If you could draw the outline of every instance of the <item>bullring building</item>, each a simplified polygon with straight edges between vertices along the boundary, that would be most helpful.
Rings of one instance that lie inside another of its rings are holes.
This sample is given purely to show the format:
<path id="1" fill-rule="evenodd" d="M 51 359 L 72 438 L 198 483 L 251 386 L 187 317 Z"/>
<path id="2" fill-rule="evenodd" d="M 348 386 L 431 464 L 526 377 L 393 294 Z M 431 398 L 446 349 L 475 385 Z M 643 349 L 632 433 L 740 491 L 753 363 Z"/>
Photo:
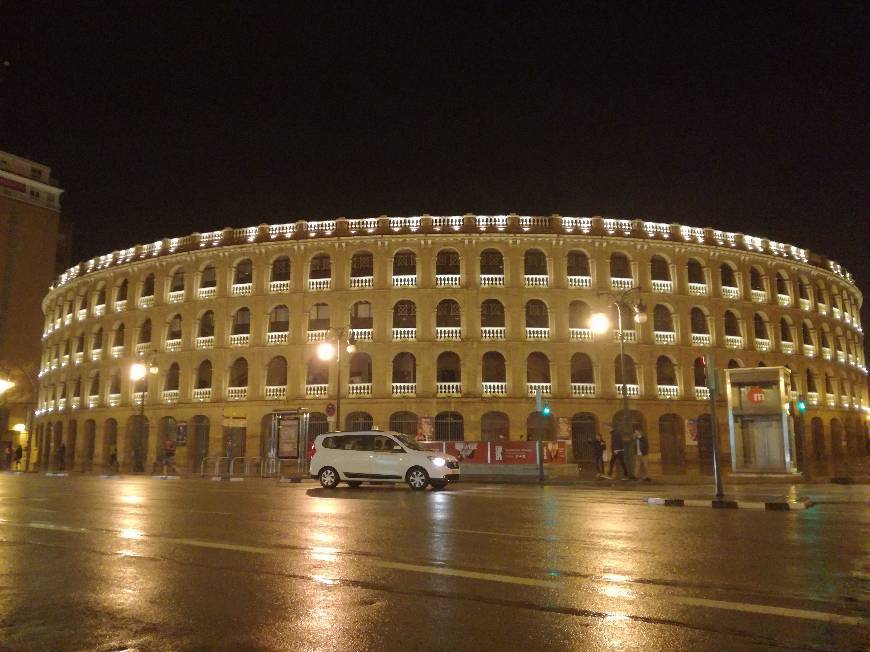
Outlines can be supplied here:
<path id="1" fill-rule="evenodd" d="M 74 266 L 58 278 L 42 302 L 45 316 L 34 460 L 46 468 L 63 440 L 69 469 L 99 469 L 116 450 L 123 470 L 151 470 L 165 439 L 186 423 L 186 446 L 178 447 L 178 467 L 196 472 L 203 457 L 223 454 L 260 456 L 276 409 L 306 407 L 315 433 L 328 429 L 327 407 L 340 396 L 340 429 L 387 428 L 431 439 L 481 441 L 526 439 L 543 422 L 548 438 L 569 439 L 575 458 L 585 457 L 589 435 L 620 419 L 623 391 L 628 395 L 631 418 L 649 434 L 652 459 L 677 472 L 703 463 L 710 453 L 709 397 L 701 355 L 712 355 L 718 367 L 789 366 L 792 396 L 805 395 L 808 405 L 803 449 L 806 460 L 844 459 L 865 453 L 867 388 L 859 310 L 862 298 L 850 274 L 832 260 L 796 246 L 738 233 L 638 220 L 552 216 L 422 216 L 312 221 L 221 230 L 165 239 L 100 256 Z M 613 297 L 622 295 L 649 318 L 641 320 L 627 310 L 622 328 L 592 333 L 590 314 L 614 311 Z M 540 422 L 533 398 L 539 390 L 552 409 L 552 416 Z M 341 354 L 338 361 L 316 355 L 322 341 L 334 342 Z M 142 360 L 150 373 L 134 381 L 129 368 Z"/>

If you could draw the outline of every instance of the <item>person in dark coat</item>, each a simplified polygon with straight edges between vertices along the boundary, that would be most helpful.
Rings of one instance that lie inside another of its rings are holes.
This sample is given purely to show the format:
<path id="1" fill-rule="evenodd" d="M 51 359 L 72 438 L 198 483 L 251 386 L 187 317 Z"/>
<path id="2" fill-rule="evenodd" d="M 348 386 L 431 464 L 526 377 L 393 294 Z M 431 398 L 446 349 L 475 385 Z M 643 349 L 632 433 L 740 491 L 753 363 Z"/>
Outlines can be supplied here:
<path id="1" fill-rule="evenodd" d="M 630 476 L 626 464 L 624 455 L 625 453 L 624 446 L 621 434 L 616 428 L 612 428 L 610 432 L 611 444 L 611 457 L 609 466 L 608 475 L 612 477 L 614 464 L 618 459 L 623 471 L 623 480 L 628 480 Z"/>
<path id="2" fill-rule="evenodd" d="M 606 448 L 606 444 L 600 433 L 596 433 L 596 436 L 592 443 L 593 451 L 595 460 L 597 475 L 604 476 L 604 455 Z"/>
<path id="3" fill-rule="evenodd" d="M 20 444 L 16 448 L 14 454 L 15 469 L 20 471 L 20 465 L 23 455 L 23 450 Z"/>
<path id="4" fill-rule="evenodd" d="M 64 442 L 61 442 L 57 450 L 56 459 L 57 461 L 58 471 L 61 472 L 65 471 L 65 463 L 66 447 Z"/>

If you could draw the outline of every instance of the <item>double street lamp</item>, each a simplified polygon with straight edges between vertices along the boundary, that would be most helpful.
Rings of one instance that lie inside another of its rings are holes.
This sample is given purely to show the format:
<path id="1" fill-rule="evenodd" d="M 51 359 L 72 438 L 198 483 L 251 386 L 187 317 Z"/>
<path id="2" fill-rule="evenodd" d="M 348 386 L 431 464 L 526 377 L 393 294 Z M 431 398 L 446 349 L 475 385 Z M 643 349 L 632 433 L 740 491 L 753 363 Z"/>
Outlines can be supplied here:
<path id="1" fill-rule="evenodd" d="M 646 306 L 641 299 L 639 287 L 632 287 L 619 292 L 599 292 L 598 296 L 607 299 L 611 305 L 616 307 L 617 313 L 617 327 L 620 349 L 620 371 L 622 382 L 623 422 L 623 438 L 630 437 L 632 430 L 631 416 L 629 411 L 625 347 L 624 312 L 633 314 L 634 322 L 638 324 L 644 324 L 647 320 Z M 590 328 L 594 334 L 601 334 L 607 332 L 611 326 L 610 321 L 606 314 L 598 312 L 590 316 Z"/>
<path id="2" fill-rule="evenodd" d="M 336 430 L 341 430 L 341 395 L 342 391 L 341 368 L 341 351 L 343 347 L 347 353 L 354 353 L 356 349 L 355 341 L 350 335 L 350 329 L 342 327 L 328 329 L 326 339 L 317 345 L 317 355 L 319 359 L 326 362 L 336 359 L 337 373 L 336 410 L 335 414 L 336 424 Z"/>

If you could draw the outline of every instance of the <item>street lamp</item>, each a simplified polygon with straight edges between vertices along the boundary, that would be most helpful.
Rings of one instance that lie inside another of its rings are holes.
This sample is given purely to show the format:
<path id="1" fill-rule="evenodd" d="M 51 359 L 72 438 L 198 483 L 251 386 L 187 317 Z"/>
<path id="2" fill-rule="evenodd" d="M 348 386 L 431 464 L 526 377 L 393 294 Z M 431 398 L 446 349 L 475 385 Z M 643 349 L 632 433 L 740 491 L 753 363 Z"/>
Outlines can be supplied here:
<path id="1" fill-rule="evenodd" d="M 15 386 L 15 382 L 4 378 L 0 378 L 0 395 L 4 394 L 7 391 L 11 389 Z"/>
<path id="2" fill-rule="evenodd" d="M 356 350 L 356 346 L 354 341 L 349 335 L 351 329 L 341 328 L 330 328 L 327 333 L 327 337 L 334 337 L 335 344 L 328 340 L 322 341 L 317 347 L 317 355 L 320 360 L 325 361 L 330 361 L 335 357 L 337 368 L 336 424 L 336 430 L 341 430 L 340 411 L 341 389 L 341 359 L 342 340 L 346 341 L 345 352 L 353 354 Z"/>
<path id="3" fill-rule="evenodd" d="M 599 292 L 597 296 L 607 298 L 609 303 L 617 308 L 617 327 L 619 336 L 620 352 L 620 370 L 622 379 L 623 431 L 627 437 L 631 435 L 631 422 L 628 399 L 627 380 L 624 346 L 625 342 L 625 335 L 623 325 L 623 310 L 632 310 L 634 317 L 634 321 L 638 324 L 644 324 L 647 320 L 646 305 L 640 300 L 640 287 L 633 287 L 617 293 L 607 292 Z M 597 334 L 601 334 L 607 331 L 611 326 L 610 321 L 604 313 L 596 313 L 590 316 L 590 329 Z M 636 298 L 631 297 L 636 294 Z"/>
<path id="4" fill-rule="evenodd" d="M 146 378 L 148 374 L 155 374 L 159 371 L 156 366 L 139 362 L 135 362 L 130 366 L 129 373 L 129 379 L 134 382 L 133 393 L 135 397 L 136 383 L 145 380 L 143 389 L 139 403 L 140 407 L 138 424 L 137 428 L 138 432 L 138 442 L 141 447 L 144 437 L 144 420 L 145 398 L 147 393 L 148 385 Z"/>

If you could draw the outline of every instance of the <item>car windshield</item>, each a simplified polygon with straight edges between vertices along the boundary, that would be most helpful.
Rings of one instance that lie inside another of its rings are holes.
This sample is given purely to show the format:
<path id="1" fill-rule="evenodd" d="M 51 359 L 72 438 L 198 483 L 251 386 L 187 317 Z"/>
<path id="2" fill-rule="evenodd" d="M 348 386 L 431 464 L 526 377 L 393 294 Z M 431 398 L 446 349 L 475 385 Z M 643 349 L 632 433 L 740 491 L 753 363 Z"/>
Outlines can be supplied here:
<path id="1" fill-rule="evenodd" d="M 412 450 L 422 451 L 426 449 L 421 446 L 414 440 L 410 438 L 403 434 L 397 433 L 391 433 L 396 439 L 400 441 L 403 445 Z"/>

